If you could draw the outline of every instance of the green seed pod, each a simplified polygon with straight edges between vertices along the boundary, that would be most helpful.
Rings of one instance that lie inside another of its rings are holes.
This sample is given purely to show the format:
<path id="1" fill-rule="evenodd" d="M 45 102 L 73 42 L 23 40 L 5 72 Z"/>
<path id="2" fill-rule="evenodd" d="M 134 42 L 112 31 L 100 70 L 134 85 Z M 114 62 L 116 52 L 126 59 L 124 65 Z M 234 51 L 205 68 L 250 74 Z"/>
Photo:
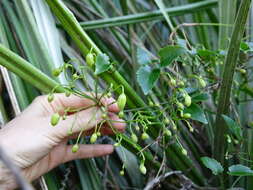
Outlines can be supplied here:
<path id="1" fill-rule="evenodd" d="M 79 75 L 76 73 L 72 75 L 72 78 L 75 80 L 79 79 Z"/>
<path id="2" fill-rule="evenodd" d="M 144 134 L 143 132 L 141 136 L 142 140 L 145 140 L 149 138 L 149 136 L 145 131 Z"/>
<path id="3" fill-rule="evenodd" d="M 170 121 L 167 117 L 164 121 L 164 122 L 167 126 L 170 122 Z"/>
<path id="4" fill-rule="evenodd" d="M 78 151 L 79 147 L 78 143 L 77 145 L 76 143 L 72 148 L 72 152 L 75 153 Z"/>
<path id="5" fill-rule="evenodd" d="M 107 95 L 108 98 L 112 97 L 112 93 L 110 92 L 108 92 Z"/>
<path id="6" fill-rule="evenodd" d="M 137 143 L 138 141 L 138 137 L 133 133 L 132 132 L 131 138 L 133 142 Z"/>
<path id="7" fill-rule="evenodd" d="M 88 66 L 92 68 L 94 66 L 95 62 L 94 56 L 93 53 L 88 53 L 86 56 L 86 62 Z"/>
<path id="8" fill-rule="evenodd" d="M 141 163 L 139 168 L 141 173 L 145 175 L 147 171 L 145 166 L 144 163 Z"/>
<path id="9" fill-rule="evenodd" d="M 183 110 L 184 109 L 184 105 L 180 102 L 177 102 L 177 106 L 179 110 Z"/>
<path id="10" fill-rule="evenodd" d="M 170 130 L 169 129 L 165 129 L 164 132 L 165 135 L 170 137 L 171 135 L 172 137 L 172 134 Z"/>
<path id="11" fill-rule="evenodd" d="M 117 104 L 119 108 L 121 111 L 125 109 L 124 108 L 126 104 L 126 99 L 127 99 L 125 94 L 123 93 L 121 94 L 120 94 L 119 98 L 118 96 Z"/>
<path id="12" fill-rule="evenodd" d="M 116 143 L 115 142 L 114 147 L 116 147 L 120 146 L 120 143 Z"/>
<path id="13" fill-rule="evenodd" d="M 65 94 L 66 97 L 68 97 L 72 94 L 71 93 L 70 91 L 66 91 Z"/>
<path id="14" fill-rule="evenodd" d="M 188 155 L 188 154 L 186 149 L 182 149 L 182 154 L 186 156 Z"/>
<path id="15" fill-rule="evenodd" d="M 172 78 L 170 80 L 170 85 L 173 87 L 177 86 L 176 85 L 176 80 Z"/>
<path id="16" fill-rule="evenodd" d="M 49 94 L 47 98 L 48 102 L 51 103 L 54 99 L 54 94 Z"/>
<path id="17" fill-rule="evenodd" d="M 150 100 L 148 104 L 149 104 L 149 106 L 153 107 L 154 105 L 154 103 Z"/>
<path id="18" fill-rule="evenodd" d="M 97 136 L 100 137 L 101 136 L 101 132 L 97 132 Z"/>
<path id="19" fill-rule="evenodd" d="M 247 71 L 244 69 L 239 69 L 239 72 L 242 74 L 246 74 Z"/>
<path id="20" fill-rule="evenodd" d="M 185 94 L 184 103 L 188 108 L 191 104 L 191 97 L 187 94 L 186 96 Z"/>
<path id="21" fill-rule="evenodd" d="M 58 77 L 61 73 L 62 71 L 62 67 L 60 67 L 52 70 L 52 74 L 54 77 Z"/>
<path id="22" fill-rule="evenodd" d="M 124 176 L 124 170 L 121 170 L 120 173 L 121 176 Z"/>
<path id="23" fill-rule="evenodd" d="M 124 118 L 124 112 L 122 111 L 120 111 L 118 115 L 120 119 L 121 117 L 121 119 Z"/>
<path id="24" fill-rule="evenodd" d="M 97 134 L 95 133 L 94 132 L 90 138 L 90 143 L 95 143 L 97 139 Z"/>
<path id="25" fill-rule="evenodd" d="M 184 113 L 183 116 L 183 118 L 187 119 L 191 118 L 191 114 L 189 113 Z"/>
<path id="26" fill-rule="evenodd" d="M 200 77 L 201 78 L 198 78 L 199 85 L 201 88 L 205 88 L 206 87 L 206 83 L 204 79 Z"/>
<path id="27" fill-rule="evenodd" d="M 185 85 L 186 84 L 182 81 L 178 81 L 178 86 L 180 87 L 184 87 Z"/>
<path id="28" fill-rule="evenodd" d="M 103 113 L 102 116 L 103 119 L 107 119 L 107 114 L 105 113 Z"/>
<path id="29" fill-rule="evenodd" d="M 54 113 L 51 117 L 51 124 L 52 126 L 56 126 L 58 123 L 60 119 L 60 115 L 58 113 Z"/>

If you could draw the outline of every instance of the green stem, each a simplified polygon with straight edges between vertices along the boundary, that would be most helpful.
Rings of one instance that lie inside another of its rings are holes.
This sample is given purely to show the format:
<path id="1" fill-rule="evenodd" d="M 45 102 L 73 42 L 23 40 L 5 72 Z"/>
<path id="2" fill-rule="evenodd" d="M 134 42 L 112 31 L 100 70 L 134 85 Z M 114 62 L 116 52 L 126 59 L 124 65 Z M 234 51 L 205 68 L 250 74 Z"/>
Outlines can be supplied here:
<path id="1" fill-rule="evenodd" d="M 54 87 L 58 85 L 59 84 L 36 68 L 19 56 L 11 51 L 7 48 L 0 44 L 0 64 L 7 68 L 9 70 L 13 72 L 31 84 L 42 91 L 46 92 L 47 93 L 51 91 Z M 59 91 L 60 90 L 64 91 L 63 87 L 59 87 Z"/>
<path id="2" fill-rule="evenodd" d="M 152 11 L 148 12 L 129 15 L 116 17 L 97 20 L 88 21 L 79 23 L 81 24 L 81 25 L 85 30 L 89 30 L 103 28 L 118 26 L 120 26 L 128 24 L 133 24 L 137 23 L 164 19 L 162 12 L 159 10 L 155 10 L 157 11 Z M 177 16 L 195 12 L 211 8 L 217 6 L 218 1 L 216 0 L 206 0 L 208 1 L 196 2 L 198 3 L 193 3 L 186 5 L 179 6 L 171 8 L 166 8 L 165 11 L 166 12 L 168 16 Z"/>
<path id="3" fill-rule="evenodd" d="M 224 70 L 223 74 L 220 94 L 218 103 L 218 107 L 215 126 L 216 130 L 214 144 L 214 157 L 218 160 L 223 164 L 224 164 L 225 140 L 224 135 L 227 131 L 227 126 L 222 118 L 222 114 L 228 114 L 230 105 L 230 95 L 233 81 L 233 77 L 235 70 L 239 53 L 240 45 L 244 32 L 249 10 L 251 4 L 251 0 L 244 0 L 241 4 L 236 20 L 234 27 L 232 37 L 229 46 L 228 52 L 226 57 Z"/>

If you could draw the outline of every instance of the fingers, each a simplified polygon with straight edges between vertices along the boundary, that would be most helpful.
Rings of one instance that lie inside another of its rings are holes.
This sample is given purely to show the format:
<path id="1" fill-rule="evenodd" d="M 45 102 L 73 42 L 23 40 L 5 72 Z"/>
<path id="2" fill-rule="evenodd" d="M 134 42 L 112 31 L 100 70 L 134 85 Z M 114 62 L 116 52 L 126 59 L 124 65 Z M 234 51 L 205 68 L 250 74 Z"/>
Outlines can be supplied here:
<path id="1" fill-rule="evenodd" d="M 43 115 L 48 115 L 56 112 L 63 113 L 64 109 L 69 108 L 77 108 L 88 107 L 96 104 L 97 103 L 93 100 L 86 98 L 74 95 L 73 94 L 68 97 L 66 97 L 64 93 L 56 93 L 52 102 L 50 104 L 47 99 L 47 95 L 37 97 L 32 104 L 36 104 L 36 106 L 41 106 L 41 107 L 43 111 Z M 118 106 L 113 98 L 106 98 L 104 97 L 100 99 L 98 95 L 98 98 L 103 105 L 108 107 L 108 111 L 113 112 L 118 112 L 119 110 Z M 84 93 L 87 95 L 93 98 L 94 98 L 91 93 Z M 32 111 L 41 110 L 39 109 L 35 109 Z"/>
<path id="2" fill-rule="evenodd" d="M 116 131 L 121 133 L 125 131 L 126 124 L 125 124 L 124 120 L 120 119 L 116 114 L 110 114 L 110 120 L 109 122 L 111 123 L 109 126 L 108 121 L 104 124 L 102 126 L 99 130 L 100 131 L 102 135 L 114 135 Z M 94 128 L 91 129 L 86 131 L 81 135 L 84 136 L 89 136 L 93 134 L 95 130 Z M 70 139 L 74 139 L 78 137 L 79 133 L 76 133 L 72 135 L 66 138 Z"/>
<path id="3" fill-rule="evenodd" d="M 73 134 L 78 133 L 82 130 L 82 131 L 86 131 L 90 129 L 99 124 L 102 120 L 102 114 L 101 110 L 97 107 L 93 107 L 88 109 L 87 109 L 71 115 L 67 116 L 66 120 L 61 120 L 58 125 L 54 126 L 52 130 L 53 135 L 59 138 L 59 139 L 63 139 L 68 136 L 70 130 L 71 130 Z M 47 119 L 50 120 L 50 117 Z"/>
<path id="4" fill-rule="evenodd" d="M 65 157 L 64 158 L 63 163 L 66 162 L 77 159 L 89 158 L 102 156 L 107 155 L 112 153 L 114 149 L 113 146 L 114 145 L 79 145 L 79 150 L 75 153 L 72 152 L 72 145 L 70 145 L 66 147 Z"/>

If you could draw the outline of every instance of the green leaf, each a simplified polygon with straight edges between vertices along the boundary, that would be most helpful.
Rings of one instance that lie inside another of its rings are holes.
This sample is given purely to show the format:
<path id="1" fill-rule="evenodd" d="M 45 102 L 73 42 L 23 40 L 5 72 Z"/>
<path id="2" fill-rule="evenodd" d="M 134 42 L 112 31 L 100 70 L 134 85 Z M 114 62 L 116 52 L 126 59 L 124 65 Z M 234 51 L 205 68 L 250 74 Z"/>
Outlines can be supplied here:
<path id="1" fill-rule="evenodd" d="M 95 66 L 96 64 L 95 74 L 98 75 L 108 70 L 109 70 L 110 66 L 109 57 L 105 54 L 101 53 L 96 57 L 96 61 Z"/>
<path id="2" fill-rule="evenodd" d="M 205 115 L 203 110 L 199 105 L 195 104 L 191 104 L 191 106 L 186 108 L 185 107 L 184 113 L 190 113 L 191 115 L 191 119 L 194 120 L 198 121 L 202 123 L 207 124 L 208 122 Z"/>
<path id="3" fill-rule="evenodd" d="M 222 166 L 219 162 L 212 158 L 206 157 L 202 157 L 201 160 L 202 162 L 205 166 L 206 167 L 210 169 L 214 175 L 218 175 L 218 174 L 223 172 L 224 170 Z"/>
<path id="4" fill-rule="evenodd" d="M 242 131 L 240 126 L 233 120 L 229 117 L 225 115 L 222 115 L 222 116 L 226 123 L 228 127 L 231 132 L 238 140 L 242 140 Z"/>
<path id="5" fill-rule="evenodd" d="M 138 47 L 137 50 L 137 63 L 140 65 L 145 65 L 150 63 L 151 61 L 151 56 L 147 51 L 142 48 Z"/>
<path id="6" fill-rule="evenodd" d="M 160 48 L 159 54 L 161 62 L 161 67 L 165 67 L 172 63 L 173 61 L 181 55 L 185 53 L 186 53 L 186 49 L 180 46 L 174 45 L 176 46 L 172 46 L 170 45 L 165 47 L 161 49 Z"/>
<path id="7" fill-rule="evenodd" d="M 208 100 L 209 98 L 208 94 L 206 93 L 199 93 L 192 96 L 192 102 L 195 103 L 196 103 Z"/>
<path id="8" fill-rule="evenodd" d="M 252 170 L 248 167 L 243 165 L 237 164 L 239 165 L 234 165 L 230 166 L 228 170 L 229 170 L 228 174 L 234 176 L 253 176 L 253 170 Z"/>
<path id="9" fill-rule="evenodd" d="M 160 75 L 160 69 L 151 69 L 151 67 L 147 66 L 143 66 L 142 68 L 141 66 L 137 72 L 137 80 L 143 91 L 145 95 L 153 88 L 156 82 Z"/>
<path id="10" fill-rule="evenodd" d="M 197 53 L 199 56 L 207 61 L 209 61 L 213 60 L 214 61 L 216 57 L 217 53 L 214 51 L 203 49 L 199 49 L 198 48 Z"/>

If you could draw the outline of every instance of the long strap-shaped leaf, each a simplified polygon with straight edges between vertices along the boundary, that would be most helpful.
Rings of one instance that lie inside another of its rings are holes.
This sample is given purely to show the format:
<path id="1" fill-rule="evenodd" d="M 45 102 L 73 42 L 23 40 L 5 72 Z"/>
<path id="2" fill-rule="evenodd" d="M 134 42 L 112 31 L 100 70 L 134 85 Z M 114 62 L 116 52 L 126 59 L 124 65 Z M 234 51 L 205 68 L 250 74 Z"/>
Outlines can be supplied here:
<path id="1" fill-rule="evenodd" d="M 94 29 L 111 27 L 115 26 L 119 26 L 127 24 L 134 24 L 142 22 L 152 21 L 157 20 L 164 19 L 162 12 L 159 10 L 155 10 L 157 11 L 153 11 L 142 13 L 134 14 L 122 16 L 103 19 L 83 22 L 80 23 L 82 27 L 86 30 L 90 30 Z M 218 1 L 216 0 L 206 0 L 208 1 L 203 1 L 180 6 L 173 7 L 171 8 L 166 8 L 165 11 L 169 16 L 178 16 L 190 13 L 201 11 L 217 6 Z"/>
<path id="2" fill-rule="evenodd" d="M 59 86 L 59 84 L 52 79 L 50 78 L 38 69 L 33 66 L 28 62 L 23 59 L 19 56 L 0 44 L 0 64 L 7 68 L 9 70 L 13 72 L 31 84 L 40 90 L 46 93 L 50 92 L 54 87 Z M 60 90 L 58 91 L 64 91 L 64 88 L 60 87 L 56 89 Z"/>
<path id="3" fill-rule="evenodd" d="M 224 163 L 225 141 L 224 135 L 227 131 L 227 127 L 224 121 L 221 116 L 223 114 L 228 114 L 230 105 L 230 95 L 233 82 L 233 77 L 235 70 L 238 58 L 240 45 L 244 32 L 247 19 L 251 3 L 251 0 L 243 0 L 240 7 L 236 20 L 233 30 L 232 37 L 229 46 L 228 52 L 226 57 L 222 80 L 221 89 L 219 97 L 218 108 L 216 118 L 216 125 L 215 123 L 216 130 L 214 144 L 214 157 L 222 163 Z"/>

